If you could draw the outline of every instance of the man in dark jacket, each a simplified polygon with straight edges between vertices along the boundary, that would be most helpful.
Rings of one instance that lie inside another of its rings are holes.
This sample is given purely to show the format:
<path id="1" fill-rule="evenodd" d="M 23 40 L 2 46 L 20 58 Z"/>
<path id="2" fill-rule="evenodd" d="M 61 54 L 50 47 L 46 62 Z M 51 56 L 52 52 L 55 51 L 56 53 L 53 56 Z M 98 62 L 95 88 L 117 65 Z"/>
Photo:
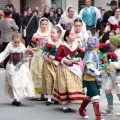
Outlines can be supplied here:
<path id="1" fill-rule="evenodd" d="M 26 46 L 27 47 L 31 41 L 33 34 L 37 31 L 38 25 L 38 21 L 37 17 L 32 14 L 32 10 L 29 6 L 27 9 L 27 11 L 28 15 L 25 16 L 23 20 L 23 26 L 22 24 L 24 30 L 26 26 L 27 27 L 26 30 L 25 44 Z"/>
<path id="2" fill-rule="evenodd" d="M 114 16 L 114 11 L 117 6 L 117 2 L 115 1 L 111 1 L 111 3 L 109 4 L 111 8 L 112 9 L 108 11 L 104 14 L 103 19 L 103 24 L 105 28 L 108 21 L 108 19 L 112 16 Z"/>
<path id="3" fill-rule="evenodd" d="M 20 28 L 21 26 L 20 21 L 20 17 L 19 13 L 18 13 L 14 11 L 14 7 L 13 4 L 7 4 L 5 7 L 9 9 L 11 12 L 12 10 L 12 17 L 15 21 L 17 25 L 19 27 L 19 31 L 20 33 Z"/>

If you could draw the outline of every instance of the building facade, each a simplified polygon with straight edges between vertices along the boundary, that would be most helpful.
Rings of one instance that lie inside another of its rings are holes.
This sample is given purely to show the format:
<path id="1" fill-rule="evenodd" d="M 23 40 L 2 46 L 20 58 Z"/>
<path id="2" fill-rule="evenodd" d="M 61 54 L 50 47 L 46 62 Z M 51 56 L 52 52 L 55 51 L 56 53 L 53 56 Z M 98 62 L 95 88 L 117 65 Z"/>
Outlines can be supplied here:
<path id="1" fill-rule="evenodd" d="M 42 12 L 45 5 L 47 5 L 52 7 L 56 9 L 56 8 L 61 7 L 64 11 L 65 9 L 68 5 L 73 5 L 78 13 L 82 7 L 83 8 L 85 4 L 85 2 L 84 4 L 85 0 L 0 0 L 0 9 L 4 9 L 5 5 L 8 3 L 12 3 L 14 5 L 17 12 L 22 13 L 22 12 L 24 8 L 25 7 L 29 6 L 33 8 L 35 7 L 39 7 Z M 104 0 L 104 2 L 103 4 L 103 0 L 92 0 L 92 4 L 100 9 L 104 9 L 109 10 L 109 4 L 111 0 Z M 115 0 L 119 3 L 120 3 L 120 0 Z"/>

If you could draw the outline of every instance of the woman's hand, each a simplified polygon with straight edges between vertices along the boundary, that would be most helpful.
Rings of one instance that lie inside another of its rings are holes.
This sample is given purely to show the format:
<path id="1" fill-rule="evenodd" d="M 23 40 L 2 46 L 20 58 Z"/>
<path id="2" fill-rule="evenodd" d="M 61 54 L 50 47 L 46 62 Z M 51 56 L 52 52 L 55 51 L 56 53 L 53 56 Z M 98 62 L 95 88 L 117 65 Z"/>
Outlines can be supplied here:
<path id="1" fill-rule="evenodd" d="M 53 61 L 50 59 L 45 55 L 42 57 L 50 63 Z"/>
<path id="2" fill-rule="evenodd" d="M 65 58 L 63 61 L 64 63 L 68 65 L 68 66 L 72 64 L 72 60 L 69 60 Z"/>
<path id="3" fill-rule="evenodd" d="M 49 55 L 49 59 L 54 60 L 55 60 L 55 56 L 51 55 Z"/>
<path id="4" fill-rule="evenodd" d="M 24 59 L 23 62 L 24 63 L 28 61 L 27 59 Z"/>
<path id="5" fill-rule="evenodd" d="M 34 51 L 36 51 L 40 50 L 36 47 L 31 49 Z"/>
<path id="6" fill-rule="evenodd" d="M 100 76 L 101 75 L 105 74 L 106 71 L 105 70 L 101 70 L 100 72 Z"/>
<path id="7" fill-rule="evenodd" d="M 72 62 L 75 63 L 79 62 L 80 60 L 80 58 L 73 58 Z"/>

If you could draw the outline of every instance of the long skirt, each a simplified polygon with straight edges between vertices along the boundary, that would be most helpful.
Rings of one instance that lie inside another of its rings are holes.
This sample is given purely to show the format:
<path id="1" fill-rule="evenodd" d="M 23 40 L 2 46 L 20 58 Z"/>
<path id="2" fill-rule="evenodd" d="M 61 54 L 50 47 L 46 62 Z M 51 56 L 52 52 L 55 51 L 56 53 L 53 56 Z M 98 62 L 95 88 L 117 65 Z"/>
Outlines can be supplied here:
<path id="1" fill-rule="evenodd" d="M 53 92 L 54 83 L 56 79 L 56 70 L 57 66 L 55 64 L 51 63 L 47 62 L 49 61 L 44 60 L 42 70 L 42 94 L 52 94 Z"/>
<path id="2" fill-rule="evenodd" d="M 16 72 L 15 67 L 12 63 L 10 64 L 8 63 L 6 67 L 5 85 L 5 94 L 10 97 L 17 100 L 20 100 L 27 97 L 34 97 L 35 95 L 34 91 L 34 87 L 32 79 L 28 66 L 29 65 L 25 63 L 23 64 L 22 65 L 19 70 L 17 70 Z"/>
<path id="3" fill-rule="evenodd" d="M 34 51 L 34 55 L 31 60 L 30 63 L 30 70 L 32 77 L 34 85 L 35 93 L 36 94 L 41 94 L 42 80 L 42 66 L 43 62 L 42 53 L 41 51 Z"/>
<path id="4" fill-rule="evenodd" d="M 57 75 L 55 83 L 54 88 L 53 96 L 55 100 L 61 102 L 62 104 L 73 103 L 81 103 L 83 101 L 84 97 L 85 96 L 81 93 L 83 92 L 82 83 L 81 79 L 67 68 L 64 66 L 60 64 L 59 64 L 57 68 Z"/>

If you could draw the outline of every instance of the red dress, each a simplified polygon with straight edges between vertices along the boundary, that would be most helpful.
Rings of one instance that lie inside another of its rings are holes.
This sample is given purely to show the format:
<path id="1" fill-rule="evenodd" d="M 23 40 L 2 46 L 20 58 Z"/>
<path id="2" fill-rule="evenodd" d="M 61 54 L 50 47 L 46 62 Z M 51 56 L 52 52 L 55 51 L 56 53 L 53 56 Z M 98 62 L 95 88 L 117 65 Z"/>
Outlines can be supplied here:
<path id="1" fill-rule="evenodd" d="M 59 45 L 61 46 L 59 47 L 57 52 L 56 55 L 55 59 L 60 62 L 62 63 L 58 65 L 57 70 L 57 75 L 54 88 L 53 95 L 54 99 L 57 101 L 61 102 L 62 104 L 73 103 L 81 103 L 84 98 L 84 95 L 82 93 L 83 90 L 82 85 L 82 81 L 76 74 L 71 71 L 72 68 L 75 69 L 72 67 L 75 67 L 74 64 L 72 66 L 68 66 L 63 63 L 62 60 L 65 57 L 69 54 L 72 57 L 74 57 L 76 53 L 77 46 L 76 45 L 76 49 L 72 50 L 69 48 L 63 45 Z M 76 65 L 77 68 L 78 66 L 79 72 L 79 73 L 81 72 L 79 66 L 80 65 Z M 70 67 L 71 69 L 69 69 Z"/>

